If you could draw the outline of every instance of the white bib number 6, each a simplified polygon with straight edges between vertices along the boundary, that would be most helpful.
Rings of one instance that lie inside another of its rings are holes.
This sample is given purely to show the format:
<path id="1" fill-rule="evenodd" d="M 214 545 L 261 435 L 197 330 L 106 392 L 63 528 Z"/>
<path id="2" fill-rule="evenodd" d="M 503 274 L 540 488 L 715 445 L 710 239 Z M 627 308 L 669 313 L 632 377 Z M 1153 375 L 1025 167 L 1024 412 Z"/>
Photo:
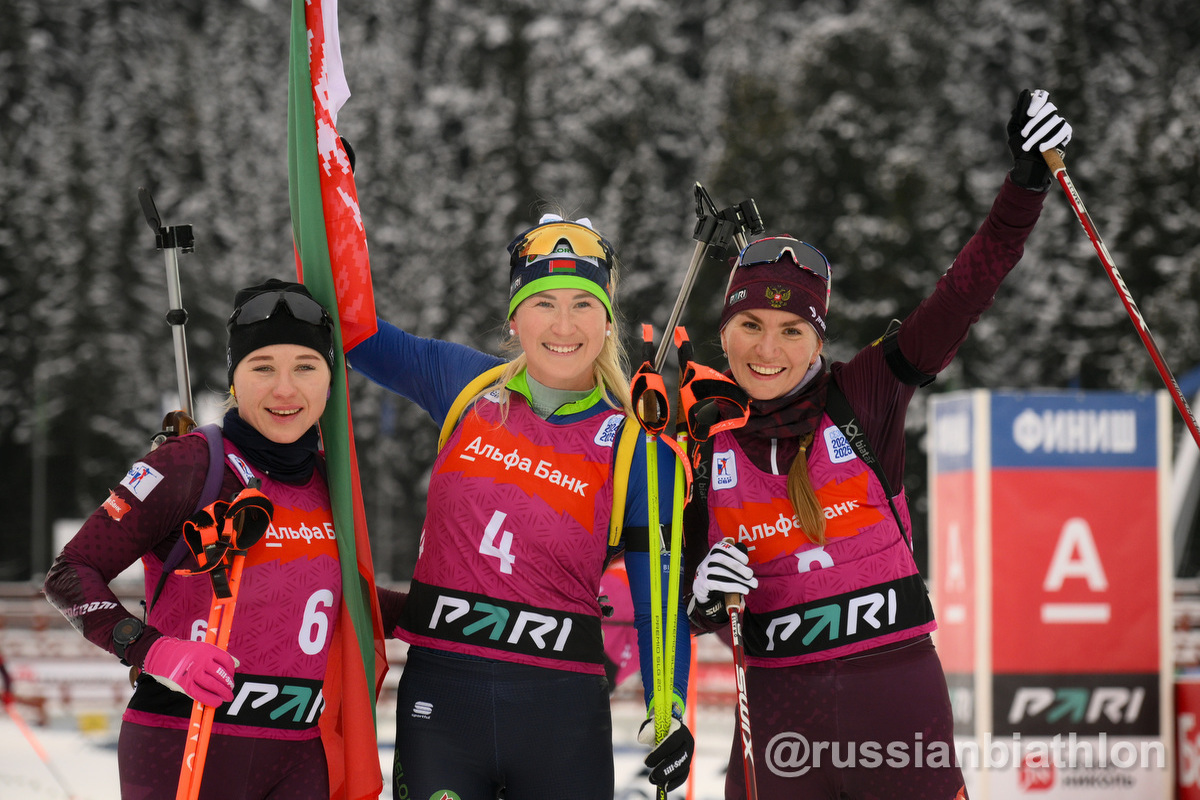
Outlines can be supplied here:
<path id="1" fill-rule="evenodd" d="M 307 601 L 298 640 L 299 647 L 306 655 L 315 655 L 323 649 L 329 632 L 330 624 L 328 615 L 321 608 L 332 608 L 334 603 L 333 592 L 327 589 L 322 589 L 313 593 Z"/>
<path id="2" fill-rule="evenodd" d="M 478 550 L 482 555 L 498 557 L 499 561 L 499 566 L 502 573 L 511 574 L 515 558 L 511 551 L 513 535 L 511 531 L 502 530 L 506 514 L 497 510 L 493 515 L 486 528 Z M 500 534 L 500 544 L 496 544 L 497 534 Z"/>

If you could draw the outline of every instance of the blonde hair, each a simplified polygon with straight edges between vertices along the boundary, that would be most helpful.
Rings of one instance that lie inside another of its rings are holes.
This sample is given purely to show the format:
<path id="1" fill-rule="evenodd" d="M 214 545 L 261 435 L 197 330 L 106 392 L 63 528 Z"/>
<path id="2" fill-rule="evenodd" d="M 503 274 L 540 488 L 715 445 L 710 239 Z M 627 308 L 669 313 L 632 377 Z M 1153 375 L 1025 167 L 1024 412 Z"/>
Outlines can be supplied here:
<path id="1" fill-rule="evenodd" d="M 614 315 L 611 321 L 611 335 L 605 336 L 601 351 L 593 361 L 593 385 L 600 387 L 604 401 L 612 408 L 622 410 L 628 415 L 634 415 L 630 400 L 631 390 L 628 376 L 628 360 L 621 341 L 621 319 L 616 307 L 618 283 L 619 262 L 614 255 L 610 267 L 610 288 Z M 517 352 L 494 383 L 477 393 L 467 404 L 468 408 L 481 398 L 494 391 L 498 391 L 502 425 L 507 417 L 511 393 L 506 387 L 508 382 L 527 367 L 527 358 L 524 352 Z M 506 350 L 518 351 L 520 347 L 517 337 L 511 334 L 509 323 L 506 319 L 503 329 L 508 337 L 504 344 Z"/>
<path id="2" fill-rule="evenodd" d="M 614 335 L 605 337 L 605 341 L 593 364 L 593 385 L 601 387 L 603 400 L 612 408 L 622 410 L 628 415 L 633 414 L 630 398 L 631 391 L 629 381 L 626 377 L 625 356 L 619 341 L 615 320 L 613 325 Z M 502 425 L 507 416 L 511 394 L 506 384 L 528 366 L 525 352 L 519 352 L 507 365 L 495 382 L 470 399 L 468 406 L 473 405 L 477 400 L 494 391 L 498 391 Z M 516 346 L 514 337 L 505 346 Z"/>
<path id="3" fill-rule="evenodd" d="M 814 437 L 812 432 L 800 439 L 800 448 L 789 469 L 787 477 L 787 493 L 794 510 L 802 532 L 815 544 L 823 546 L 826 542 L 826 521 L 823 508 L 812 487 L 807 468 L 807 450 Z"/>

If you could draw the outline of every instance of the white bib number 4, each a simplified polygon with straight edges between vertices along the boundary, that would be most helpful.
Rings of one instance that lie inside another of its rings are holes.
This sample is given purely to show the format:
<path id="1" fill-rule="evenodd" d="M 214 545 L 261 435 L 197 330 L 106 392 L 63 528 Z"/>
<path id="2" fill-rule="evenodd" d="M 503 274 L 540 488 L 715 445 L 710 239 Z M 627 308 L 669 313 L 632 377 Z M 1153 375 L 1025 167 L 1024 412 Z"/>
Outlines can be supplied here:
<path id="1" fill-rule="evenodd" d="M 515 557 L 511 552 L 513 536 L 512 531 L 502 530 L 506 514 L 498 510 L 494 512 L 485 530 L 478 550 L 482 555 L 496 557 L 499 561 L 499 567 L 502 573 L 511 575 Z M 496 543 L 499 535 L 499 544 Z"/>

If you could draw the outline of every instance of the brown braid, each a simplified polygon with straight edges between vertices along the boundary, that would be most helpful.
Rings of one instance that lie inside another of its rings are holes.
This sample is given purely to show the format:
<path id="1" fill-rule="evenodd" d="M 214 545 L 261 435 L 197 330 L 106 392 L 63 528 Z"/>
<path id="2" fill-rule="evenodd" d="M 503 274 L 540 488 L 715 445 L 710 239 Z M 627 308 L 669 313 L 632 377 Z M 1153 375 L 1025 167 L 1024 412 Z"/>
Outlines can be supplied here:
<path id="1" fill-rule="evenodd" d="M 801 438 L 799 450 L 789 469 L 787 480 L 787 488 L 788 496 L 800 525 L 801 530 L 814 544 L 823 545 L 826 541 L 825 531 L 826 522 L 822 506 L 812 487 L 807 468 L 807 450 L 815 435 L 811 432 Z"/>

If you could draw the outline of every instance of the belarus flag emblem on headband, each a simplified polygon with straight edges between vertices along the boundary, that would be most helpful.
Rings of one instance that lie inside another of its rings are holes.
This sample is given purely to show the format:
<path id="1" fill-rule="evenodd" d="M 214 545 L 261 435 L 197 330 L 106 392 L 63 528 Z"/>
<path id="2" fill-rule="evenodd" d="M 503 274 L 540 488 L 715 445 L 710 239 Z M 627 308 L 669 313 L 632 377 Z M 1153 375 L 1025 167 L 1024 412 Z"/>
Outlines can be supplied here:
<path id="1" fill-rule="evenodd" d="M 548 266 L 549 274 L 572 273 L 576 272 L 576 265 L 574 259 L 550 259 Z"/>

